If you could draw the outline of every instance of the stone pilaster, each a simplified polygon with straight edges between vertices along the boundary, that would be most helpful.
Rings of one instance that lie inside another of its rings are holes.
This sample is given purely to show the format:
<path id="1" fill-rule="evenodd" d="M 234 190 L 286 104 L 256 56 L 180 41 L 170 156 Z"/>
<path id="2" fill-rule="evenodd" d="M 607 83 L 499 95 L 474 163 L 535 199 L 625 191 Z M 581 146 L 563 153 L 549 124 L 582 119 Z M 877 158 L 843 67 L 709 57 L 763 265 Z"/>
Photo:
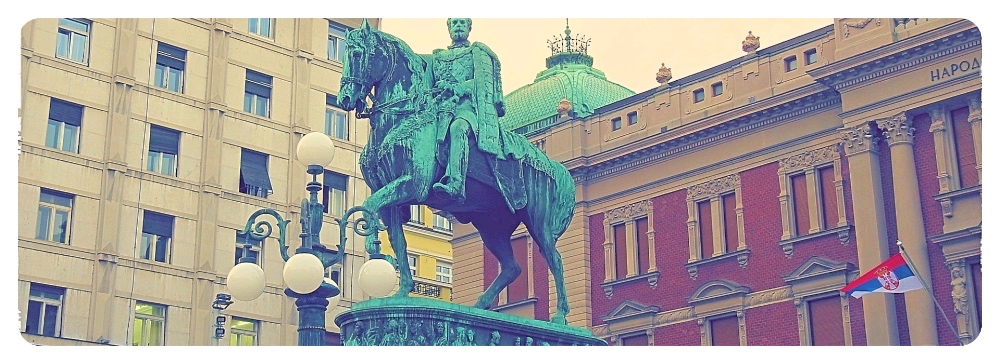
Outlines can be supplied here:
<path id="1" fill-rule="evenodd" d="M 892 117 L 879 120 L 878 124 L 887 139 L 891 155 L 897 233 L 913 267 L 927 285 L 932 286 L 930 268 L 917 179 L 913 148 L 914 142 L 914 130 L 911 120 L 903 112 Z M 914 291 L 906 294 L 906 307 L 911 341 L 912 345 L 938 345 L 934 302 L 926 292 Z"/>
<path id="2" fill-rule="evenodd" d="M 969 115 L 968 120 L 972 127 L 976 158 L 976 166 L 979 177 L 980 185 L 983 183 L 982 162 L 982 120 L 981 97 L 977 94 L 970 98 L 968 102 L 969 110 Z"/>
<path id="3" fill-rule="evenodd" d="M 871 136 L 877 132 L 877 127 L 871 122 L 842 129 L 842 142 L 850 165 L 851 185 L 854 208 L 854 220 L 864 222 L 855 226 L 858 251 L 859 272 L 865 272 L 873 268 L 889 257 L 883 198 L 881 187 L 882 183 L 877 147 L 872 141 Z M 899 345 L 899 339 L 895 305 L 889 295 L 866 295 L 863 300 L 867 345 Z"/>
<path id="4" fill-rule="evenodd" d="M 956 324 L 960 341 L 964 345 L 970 343 L 973 338 L 969 316 L 969 301 L 967 273 L 967 264 L 965 259 L 958 259 L 947 263 L 950 273 L 951 280 L 950 284 L 952 288 L 951 295 L 956 316 Z"/>

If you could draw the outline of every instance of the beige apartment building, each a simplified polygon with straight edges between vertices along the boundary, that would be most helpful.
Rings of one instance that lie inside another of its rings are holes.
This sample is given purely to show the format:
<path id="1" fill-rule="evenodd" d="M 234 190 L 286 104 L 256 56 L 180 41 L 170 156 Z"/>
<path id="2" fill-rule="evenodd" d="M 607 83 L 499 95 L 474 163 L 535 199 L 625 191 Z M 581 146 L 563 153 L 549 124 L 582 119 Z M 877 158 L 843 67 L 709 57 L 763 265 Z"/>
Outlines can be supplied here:
<path id="1" fill-rule="evenodd" d="M 308 177 L 305 166 L 295 160 L 296 143 L 304 134 L 318 130 L 332 137 L 337 155 L 321 177 L 325 213 L 321 241 L 332 250 L 340 237 L 335 220 L 348 207 L 359 205 L 370 193 L 357 168 L 358 155 L 367 139 L 367 122 L 332 105 L 340 84 L 345 31 L 360 25 L 362 19 L 91 19 L 34 19 L 23 26 L 21 36 L 21 137 L 18 161 L 18 303 L 22 336 L 28 342 L 41 345 L 296 345 L 298 316 L 292 299 L 285 296 L 277 234 L 247 250 L 236 237 L 254 210 L 272 208 L 287 219 L 290 250 L 299 246 L 299 213 Z M 226 334 L 219 341 L 214 338 L 216 315 L 211 306 L 218 293 L 226 293 L 226 276 L 241 255 L 255 256 L 266 274 L 265 294 L 250 302 L 237 301 L 224 310 Z M 339 344 L 339 333 L 332 319 L 354 302 L 368 298 L 352 284 L 367 256 L 359 237 L 350 235 L 343 268 L 328 273 L 344 275 L 340 305 L 327 311 L 328 344 Z M 450 247 L 421 248 L 420 240 L 449 241 L 450 225 L 422 232 L 415 248 L 450 266 Z M 450 283 L 434 282 L 436 286 L 450 297 Z M 367 19 L 378 28 L 381 19 Z"/>

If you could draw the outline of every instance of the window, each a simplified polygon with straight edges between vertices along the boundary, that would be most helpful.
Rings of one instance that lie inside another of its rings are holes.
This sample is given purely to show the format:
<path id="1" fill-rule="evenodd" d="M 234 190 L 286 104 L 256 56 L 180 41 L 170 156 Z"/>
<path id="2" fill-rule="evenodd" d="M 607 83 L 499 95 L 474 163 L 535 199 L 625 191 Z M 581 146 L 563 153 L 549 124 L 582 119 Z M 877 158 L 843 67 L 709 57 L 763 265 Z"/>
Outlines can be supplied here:
<path id="1" fill-rule="evenodd" d="M 433 226 L 434 228 L 443 230 L 451 232 L 453 228 L 451 221 L 445 217 L 438 214 L 434 214 Z"/>
<path id="2" fill-rule="evenodd" d="M 273 38 L 273 28 L 274 18 L 250 18 L 249 20 L 248 29 L 251 34 L 255 34 L 267 38 Z"/>
<path id="3" fill-rule="evenodd" d="M 806 65 L 810 65 L 816 63 L 818 60 L 817 52 L 815 48 L 814 49 L 810 49 L 805 51 L 804 56 Z"/>
<path id="4" fill-rule="evenodd" d="M 511 240 L 511 247 L 515 262 L 521 269 L 521 274 L 517 277 L 505 288 L 506 292 L 506 303 L 509 304 L 527 300 L 530 296 L 531 278 L 529 272 L 529 261 L 528 252 L 530 248 L 527 237 L 521 237 Z"/>
<path id="5" fill-rule="evenodd" d="M 155 72 L 153 82 L 154 86 L 167 89 L 176 92 L 182 92 L 183 89 L 184 73 L 186 57 L 186 50 L 169 45 L 165 43 L 158 43 Z"/>
<path id="6" fill-rule="evenodd" d="M 347 176 L 339 173 L 328 171 L 324 171 L 323 194 L 323 200 L 324 212 L 339 216 L 343 215 L 346 209 Z"/>
<path id="7" fill-rule="evenodd" d="M 624 337 L 620 339 L 620 346 L 649 346 L 648 336 L 644 333 L 641 334 Z"/>
<path id="8" fill-rule="evenodd" d="M 711 342 L 710 343 L 711 346 L 740 346 L 740 331 L 738 319 L 736 315 L 733 315 L 709 320 Z"/>
<path id="9" fill-rule="evenodd" d="M 154 125 L 150 125 L 149 144 L 147 163 L 147 170 L 171 176 L 176 176 L 176 168 L 178 153 L 180 136 L 180 132 L 178 131 Z"/>
<path id="10" fill-rule="evenodd" d="M 784 60 L 785 71 L 790 72 L 797 69 L 797 60 L 796 56 L 792 56 L 785 59 Z"/>
<path id="11" fill-rule="evenodd" d="M 36 231 L 36 239 L 49 241 L 66 244 L 69 243 L 74 196 L 69 194 L 43 188 L 40 193 Z"/>
<path id="12" fill-rule="evenodd" d="M 627 115 L 628 125 L 633 125 L 637 124 L 638 120 L 637 116 L 637 112 L 632 112 L 628 114 Z"/>
<path id="13" fill-rule="evenodd" d="M 252 258 L 254 263 L 262 266 L 262 261 L 261 259 L 262 241 L 248 238 L 248 234 L 243 234 L 241 230 L 236 232 L 235 249 L 235 256 L 234 265 L 239 264 L 241 259 L 245 257 L 248 258 Z"/>
<path id="14" fill-rule="evenodd" d="M 423 210 L 421 205 L 410 205 L 410 215 L 409 222 L 413 222 L 423 226 Z"/>
<path id="15" fill-rule="evenodd" d="M 974 130 L 969 120 L 970 112 L 968 106 L 950 111 L 950 115 L 952 122 L 955 149 L 957 158 L 957 174 L 958 184 L 960 188 L 965 188 L 975 186 L 980 184 L 979 177 L 979 173 L 977 169 L 977 153 L 974 141 Z"/>
<path id="16" fill-rule="evenodd" d="M 143 214 L 143 220 L 142 235 L 139 256 L 140 259 L 152 260 L 158 262 L 169 263 L 170 253 L 170 243 L 173 231 L 174 217 L 146 210 Z"/>
<path id="17" fill-rule="evenodd" d="M 650 222 L 652 218 L 652 205 L 650 200 L 644 200 L 617 207 L 604 213 L 604 249 L 605 273 L 604 280 L 601 285 L 606 295 L 611 295 L 616 284 L 630 281 L 629 277 L 644 276 L 649 284 L 655 286 L 659 275 L 655 263 L 655 254 L 652 245 L 654 240 L 654 233 L 651 229 Z"/>
<path id="18" fill-rule="evenodd" d="M 692 186 L 687 189 L 689 250 L 690 254 L 687 266 L 690 277 L 696 279 L 698 265 L 734 256 L 741 267 L 745 267 L 749 254 L 745 244 L 741 181 L 738 173 L 736 173 Z"/>
<path id="19" fill-rule="evenodd" d="M 244 105 L 243 111 L 264 117 L 269 117 L 270 107 L 270 102 L 273 78 L 270 76 L 247 69 L 246 74 Z"/>
<path id="20" fill-rule="evenodd" d="M 240 318 L 232 316 L 231 323 L 230 346 L 255 346 L 258 344 L 257 339 L 258 321 Z"/>
<path id="21" fill-rule="evenodd" d="M 620 117 L 614 117 L 616 118 L 612 118 L 611 123 L 612 131 L 618 130 L 621 129 L 622 125 L 622 121 Z"/>
<path id="22" fill-rule="evenodd" d="M 693 95 L 694 103 L 702 102 L 705 98 L 705 94 L 704 89 L 698 89 L 693 91 Z"/>
<path id="23" fill-rule="evenodd" d="M 446 283 L 451 283 L 452 279 L 451 264 L 449 263 L 438 261 L 436 265 L 436 273 L 435 280 L 439 282 Z M 526 273 L 522 275 L 526 276 Z"/>
<path id="24" fill-rule="evenodd" d="M 615 266 L 616 279 L 624 279 L 627 275 L 627 256 L 628 258 L 625 227 L 625 223 L 613 225 L 612 229 L 614 238 Z"/>
<path id="25" fill-rule="evenodd" d="M 86 64 L 89 46 L 90 22 L 86 20 L 78 19 L 68 19 L 64 18 L 58 20 L 58 29 L 56 47 L 56 57 L 71 60 L 77 62 Z"/>
<path id="26" fill-rule="evenodd" d="M 806 301 L 809 326 L 809 336 L 810 340 L 809 344 L 815 346 L 841 346 L 845 345 L 844 325 L 842 315 L 841 298 L 838 294 L 822 298 Z"/>
<path id="27" fill-rule="evenodd" d="M 259 197 L 266 198 L 272 189 L 268 173 L 268 155 L 243 148 L 241 156 L 240 183 L 239 192 Z"/>
<path id="28" fill-rule="evenodd" d="M 334 61 L 341 62 L 346 50 L 346 33 L 351 29 L 343 25 L 332 21 L 329 23 L 328 46 L 328 59 Z"/>
<path id="29" fill-rule="evenodd" d="M 132 346 L 164 346 L 165 320 L 166 306 L 136 301 L 132 340 Z"/>
<path id="30" fill-rule="evenodd" d="M 780 189 L 779 197 L 783 233 L 779 243 L 786 255 L 791 256 L 794 243 L 810 239 L 816 235 L 836 232 L 842 244 L 846 244 L 848 238 L 847 223 L 845 214 L 843 186 L 844 182 L 841 176 L 839 145 L 831 145 L 826 147 L 810 151 L 779 160 L 778 172 Z"/>
<path id="31" fill-rule="evenodd" d="M 61 337 L 61 309 L 63 305 L 63 298 L 65 295 L 65 289 L 57 287 L 34 283 L 30 284 L 29 295 L 26 313 L 24 333 L 54 337 Z"/>
<path id="32" fill-rule="evenodd" d="M 723 92 L 723 87 L 722 82 L 718 82 L 712 85 L 712 91 L 713 97 L 721 95 Z"/>
<path id="33" fill-rule="evenodd" d="M 327 99 L 324 128 L 324 133 L 329 136 L 343 140 L 349 140 L 348 127 L 348 113 L 334 105 L 336 105 L 336 97 L 328 94 Z"/>
<path id="34" fill-rule="evenodd" d="M 50 106 L 46 133 L 45 146 L 62 150 L 73 153 L 79 153 L 80 131 L 83 114 L 83 106 L 52 98 L 50 101 Z"/>
<path id="35" fill-rule="evenodd" d="M 408 255 L 407 257 L 409 269 L 410 271 L 411 277 L 417 277 L 417 267 L 418 261 L 417 256 L 413 255 Z M 439 275 L 442 273 L 438 272 L 437 274 Z M 449 269 L 449 273 L 450 275 L 450 271 Z"/>

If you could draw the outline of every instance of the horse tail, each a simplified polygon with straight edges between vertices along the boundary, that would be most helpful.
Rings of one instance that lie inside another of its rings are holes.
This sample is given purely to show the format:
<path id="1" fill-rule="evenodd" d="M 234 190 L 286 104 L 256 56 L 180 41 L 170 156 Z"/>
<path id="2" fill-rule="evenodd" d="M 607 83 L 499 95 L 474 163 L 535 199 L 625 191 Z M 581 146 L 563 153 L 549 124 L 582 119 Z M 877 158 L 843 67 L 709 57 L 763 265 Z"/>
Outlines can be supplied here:
<path id="1" fill-rule="evenodd" d="M 572 177 L 567 169 L 561 163 L 554 161 L 550 161 L 553 165 L 553 175 L 555 187 L 550 198 L 553 205 L 552 214 L 547 215 L 548 223 L 550 227 L 551 238 L 554 244 L 555 240 L 565 232 L 569 225 L 574 214 L 575 209 L 576 187 Z"/>

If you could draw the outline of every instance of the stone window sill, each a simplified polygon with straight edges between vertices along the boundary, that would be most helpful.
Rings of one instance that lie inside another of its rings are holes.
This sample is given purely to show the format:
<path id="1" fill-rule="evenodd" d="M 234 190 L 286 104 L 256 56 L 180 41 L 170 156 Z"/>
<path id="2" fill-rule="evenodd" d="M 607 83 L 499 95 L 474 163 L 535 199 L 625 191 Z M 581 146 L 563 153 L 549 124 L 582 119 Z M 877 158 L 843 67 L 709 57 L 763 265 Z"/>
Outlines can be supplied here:
<path id="1" fill-rule="evenodd" d="M 750 253 L 750 249 L 743 249 L 713 257 L 706 259 L 699 260 L 691 262 L 685 265 L 692 280 L 697 278 L 697 271 L 699 266 L 708 264 L 719 261 L 730 259 L 735 257 L 741 269 L 742 268 L 746 268 L 748 261 L 748 257 Z"/>
<path id="2" fill-rule="evenodd" d="M 614 287 L 627 284 L 635 281 L 646 280 L 650 287 L 656 287 L 660 273 L 658 271 L 654 271 L 617 280 L 600 283 L 607 297 L 612 297 Z"/>
<path id="3" fill-rule="evenodd" d="M 786 258 L 790 258 L 792 255 L 794 245 L 799 244 L 812 239 L 833 234 L 836 233 L 841 244 L 845 246 L 848 242 L 851 225 L 845 225 L 839 227 L 799 236 L 779 241 L 779 243 Z"/>
<path id="4" fill-rule="evenodd" d="M 953 217 L 953 200 L 958 199 L 962 199 L 974 194 L 981 194 L 982 184 L 940 194 L 934 196 L 934 199 L 941 204 L 943 217 L 948 218 Z"/>

